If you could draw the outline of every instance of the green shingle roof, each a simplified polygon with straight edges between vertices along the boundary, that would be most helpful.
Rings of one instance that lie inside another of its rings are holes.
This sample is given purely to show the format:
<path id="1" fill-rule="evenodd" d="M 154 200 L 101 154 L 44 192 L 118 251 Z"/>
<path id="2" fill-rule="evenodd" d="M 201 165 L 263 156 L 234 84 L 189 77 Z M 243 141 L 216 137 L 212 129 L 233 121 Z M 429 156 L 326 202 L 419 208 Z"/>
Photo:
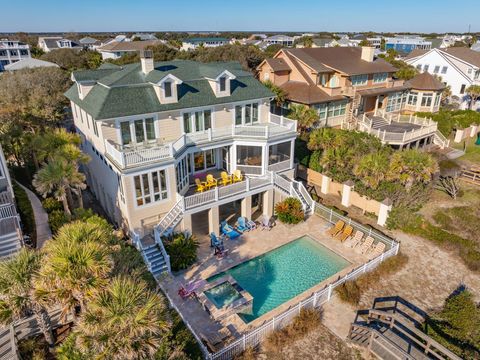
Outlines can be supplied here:
<path id="1" fill-rule="evenodd" d="M 66 97 L 75 103 L 97 120 L 149 113 L 204 106 L 272 97 L 273 93 L 264 86 L 248 72 L 243 70 L 238 62 L 204 63 L 182 60 L 155 63 L 155 69 L 146 75 L 142 72 L 140 63 L 126 65 L 122 67 L 106 67 L 95 70 L 74 72 L 73 76 L 76 81 L 96 81 L 97 83 L 83 100 L 80 100 L 77 87 L 73 86 L 65 93 Z M 161 104 L 156 95 L 152 83 L 156 83 L 168 74 L 172 74 L 184 82 L 178 87 L 178 102 L 171 104 Z M 217 98 L 207 80 L 216 77 L 226 69 L 236 76 L 236 79 L 231 81 L 231 96 Z"/>

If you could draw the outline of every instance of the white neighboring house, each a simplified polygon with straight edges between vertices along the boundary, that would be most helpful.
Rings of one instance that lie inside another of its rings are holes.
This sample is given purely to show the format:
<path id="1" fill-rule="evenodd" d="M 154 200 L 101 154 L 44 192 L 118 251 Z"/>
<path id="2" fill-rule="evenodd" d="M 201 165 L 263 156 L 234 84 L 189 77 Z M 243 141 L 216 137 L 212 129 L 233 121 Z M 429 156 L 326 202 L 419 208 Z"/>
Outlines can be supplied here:
<path id="1" fill-rule="evenodd" d="M 60 37 L 39 37 L 38 46 L 45 52 L 49 52 L 53 50 L 61 49 L 65 49 L 65 48 L 69 49 L 80 50 L 83 48 L 80 44 L 71 40 Z"/>
<path id="2" fill-rule="evenodd" d="M 181 50 L 187 51 L 189 50 L 193 50 L 199 47 L 199 46 L 210 47 L 217 47 L 226 45 L 232 42 L 228 39 L 224 38 L 189 38 L 191 39 L 186 39 L 182 40 L 182 45 Z"/>
<path id="3" fill-rule="evenodd" d="M 275 35 L 264 39 L 264 42 L 268 45 L 266 46 L 279 44 L 287 47 L 293 46 L 295 39 L 295 37 L 293 37 L 285 35 Z"/>
<path id="4" fill-rule="evenodd" d="M 3 258 L 11 256 L 20 250 L 23 244 L 23 237 L 20 225 L 20 218 L 17 212 L 14 197 L 11 181 L 6 162 L 1 145 L 0 146 L 0 258 Z"/>
<path id="5" fill-rule="evenodd" d="M 15 71 L 24 69 L 28 68 L 49 67 L 59 67 L 58 65 L 52 62 L 44 61 L 39 59 L 31 58 L 27 58 L 8 65 L 4 66 L 4 70 L 7 71 Z"/>
<path id="6" fill-rule="evenodd" d="M 15 40 L 1 39 L 0 42 L 0 71 L 4 70 L 4 67 L 8 65 L 24 59 L 28 59 L 31 58 L 30 50 L 28 45 Z"/>
<path id="7" fill-rule="evenodd" d="M 480 52 L 480 41 L 477 41 L 476 43 L 472 45 L 470 49 L 474 51 Z"/>
<path id="8" fill-rule="evenodd" d="M 130 37 L 131 41 L 136 41 L 134 40 L 141 41 L 154 40 L 158 40 L 158 39 L 154 34 L 150 33 L 137 33 L 133 35 Z"/>
<path id="9" fill-rule="evenodd" d="M 106 44 L 102 46 L 97 48 L 97 51 L 101 53 L 103 60 L 108 59 L 117 59 L 125 55 L 132 53 L 137 53 L 140 51 L 144 50 L 149 46 L 156 46 L 165 42 L 161 40 L 147 40 L 145 41 L 113 41 Z"/>
<path id="10" fill-rule="evenodd" d="M 464 47 L 451 47 L 444 49 L 416 50 L 409 54 L 405 59 L 406 63 L 415 67 L 422 72 L 428 72 L 434 75 L 440 76 L 443 82 L 450 86 L 452 95 L 460 98 L 462 108 L 468 107 L 469 99 L 465 92 L 468 87 L 472 85 L 480 85 L 480 53 Z"/>

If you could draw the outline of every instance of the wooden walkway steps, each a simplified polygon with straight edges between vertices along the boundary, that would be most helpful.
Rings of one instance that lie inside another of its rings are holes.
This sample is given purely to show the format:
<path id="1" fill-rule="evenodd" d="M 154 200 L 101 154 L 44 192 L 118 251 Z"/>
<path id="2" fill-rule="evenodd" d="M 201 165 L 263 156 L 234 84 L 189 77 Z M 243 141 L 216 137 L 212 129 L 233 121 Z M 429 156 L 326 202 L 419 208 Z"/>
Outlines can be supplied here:
<path id="1" fill-rule="evenodd" d="M 377 298 L 372 309 L 358 311 L 355 321 L 351 326 L 348 338 L 355 344 L 366 348 L 374 355 L 381 359 L 391 360 L 415 359 L 460 360 L 460 357 L 456 355 L 420 330 L 421 325 L 427 320 L 427 314 L 410 303 L 399 297 Z"/>
<path id="2" fill-rule="evenodd" d="M 472 184 L 479 186 L 480 186 L 480 167 L 478 166 L 473 166 L 469 169 L 465 169 L 461 171 L 460 175 L 460 179 Z"/>

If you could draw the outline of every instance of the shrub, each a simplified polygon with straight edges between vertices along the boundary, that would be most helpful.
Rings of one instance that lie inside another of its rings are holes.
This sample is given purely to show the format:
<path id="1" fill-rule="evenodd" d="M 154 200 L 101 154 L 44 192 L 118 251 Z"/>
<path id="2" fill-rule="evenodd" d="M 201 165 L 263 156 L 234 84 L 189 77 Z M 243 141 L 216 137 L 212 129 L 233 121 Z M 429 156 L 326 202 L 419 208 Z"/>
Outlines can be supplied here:
<path id="1" fill-rule="evenodd" d="M 22 222 L 23 228 L 24 233 L 28 234 L 31 238 L 34 244 L 36 244 L 36 227 L 33 209 L 30 201 L 28 197 L 26 192 L 15 182 L 13 182 L 12 185 L 14 193 L 19 214 Z"/>
<path id="2" fill-rule="evenodd" d="M 51 197 L 48 197 L 42 201 L 42 205 L 46 212 L 49 214 L 54 211 L 57 210 L 63 210 L 63 207 L 61 203 L 55 199 Z"/>
<path id="3" fill-rule="evenodd" d="M 298 160 L 299 164 L 303 165 L 307 167 L 309 166 L 311 151 L 307 148 L 307 144 L 304 140 L 297 138 L 295 141 L 295 156 Z"/>
<path id="4" fill-rule="evenodd" d="M 195 262 L 197 258 L 197 253 L 198 243 L 196 239 L 193 235 L 182 233 L 175 233 L 171 239 L 165 239 L 165 247 L 167 252 L 170 256 L 170 260 L 172 269 L 174 271 L 182 270 L 187 268 Z"/>
<path id="5" fill-rule="evenodd" d="M 323 167 L 322 167 L 320 162 L 322 154 L 322 151 L 320 150 L 315 150 L 311 155 L 309 161 L 308 167 L 313 170 L 318 172 L 322 172 L 323 171 Z"/>
<path id="6" fill-rule="evenodd" d="M 393 273 L 397 272 L 405 266 L 408 261 L 408 256 L 400 252 L 396 256 L 392 256 L 381 263 L 373 270 L 365 273 L 354 280 L 348 281 L 334 289 L 342 301 L 349 303 L 355 306 L 359 304 L 362 296 L 365 292 L 373 286 L 378 283 L 378 279 Z"/>
<path id="7" fill-rule="evenodd" d="M 52 233 L 55 234 L 62 226 L 66 224 L 72 220 L 71 216 L 67 215 L 63 210 L 53 210 L 48 216 L 48 220 Z"/>
<path id="8" fill-rule="evenodd" d="M 290 344 L 308 334 L 320 326 L 321 322 L 322 313 L 315 309 L 302 309 L 299 315 L 295 317 L 292 323 L 283 328 L 272 333 L 268 336 L 263 345 L 263 348 L 268 352 L 277 352 L 282 349 L 285 345 Z"/>
<path id="9" fill-rule="evenodd" d="M 288 197 L 283 201 L 276 204 L 275 208 L 275 212 L 279 220 L 284 223 L 289 224 L 297 224 L 304 220 L 305 216 L 300 200 L 292 197 Z"/>

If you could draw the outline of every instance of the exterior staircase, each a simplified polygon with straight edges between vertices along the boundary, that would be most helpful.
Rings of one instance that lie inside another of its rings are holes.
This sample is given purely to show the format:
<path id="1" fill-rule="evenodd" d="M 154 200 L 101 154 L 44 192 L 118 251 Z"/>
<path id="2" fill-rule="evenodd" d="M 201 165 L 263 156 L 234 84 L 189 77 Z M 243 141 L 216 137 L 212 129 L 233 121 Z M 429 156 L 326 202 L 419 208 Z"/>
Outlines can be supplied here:
<path id="1" fill-rule="evenodd" d="M 360 104 L 361 97 L 360 95 L 356 93 L 356 88 L 353 89 L 352 98 L 352 102 L 350 106 L 348 107 L 347 112 L 346 120 L 344 123 L 345 125 L 341 127 L 344 128 L 348 130 L 353 129 L 355 129 L 357 125 L 356 122 L 356 116 L 355 111 L 357 111 Z"/>
<path id="2" fill-rule="evenodd" d="M 370 118 L 372 121 L 372 129 L 378 129 L 383 127 L 389 125 L 389 121 L 384 118 L 379 116 L 371 116 Z"/>
<path id="3" fill-rule="evenodd" d="M 434 134 L 434 144 L 438 145 L 441 149 L 448 148 L 449 146 L 450 140 L 448 140 L 438 129 Z"/>

